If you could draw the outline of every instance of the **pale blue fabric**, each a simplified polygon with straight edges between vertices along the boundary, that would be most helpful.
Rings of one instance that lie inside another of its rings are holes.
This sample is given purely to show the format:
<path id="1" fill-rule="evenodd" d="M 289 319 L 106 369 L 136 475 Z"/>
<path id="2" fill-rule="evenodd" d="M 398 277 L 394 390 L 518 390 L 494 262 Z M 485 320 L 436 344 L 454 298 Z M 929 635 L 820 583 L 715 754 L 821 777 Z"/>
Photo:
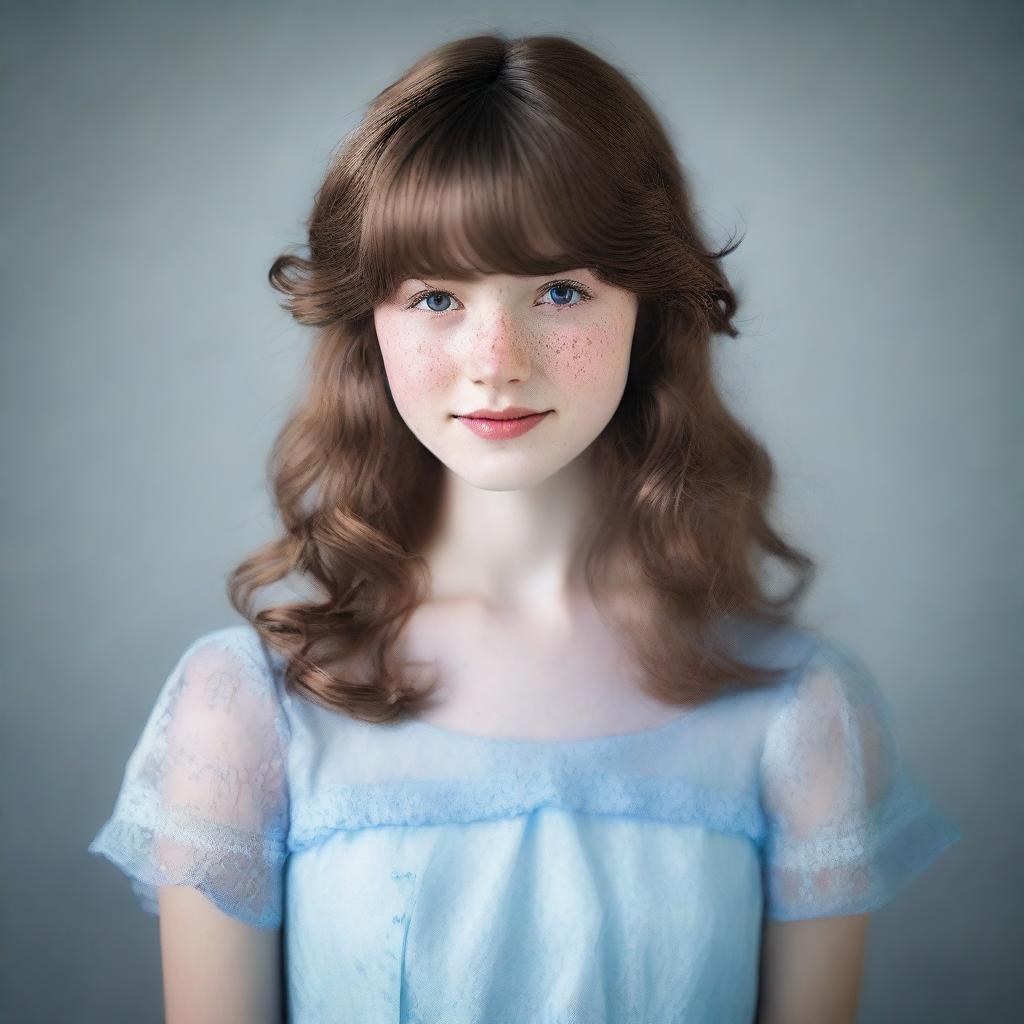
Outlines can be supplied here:
<path id="1" fill-rule="evenodd" d="M 156 888 L 170 883 L 195 886 L 227 913 L 259 927 L 283 927 L 289 1021 L 460 1024 L 672 1024 L 685 1021 L 748 1022 L 755 1009 L 762 921 L 874 911 L 924 869 L 962 833 L 912 782 L 897 747 L 885 698 L 861 661 L 835 641 L 811 629 L 736 628 L 743 657 L 788 669 L 784 679 L 766 688 L 729 693 L 656 728 L 604 738 L 552 740 L 478 738 L 417 720 L 378 726 L 349 718 L 284 690 L 284 659 L 245 624 L 212 631 L 192 642 L 168 677 L 127 767 L 113 813 L 88 848 L 124 870 L 146 909 L 157 913 Z"/>

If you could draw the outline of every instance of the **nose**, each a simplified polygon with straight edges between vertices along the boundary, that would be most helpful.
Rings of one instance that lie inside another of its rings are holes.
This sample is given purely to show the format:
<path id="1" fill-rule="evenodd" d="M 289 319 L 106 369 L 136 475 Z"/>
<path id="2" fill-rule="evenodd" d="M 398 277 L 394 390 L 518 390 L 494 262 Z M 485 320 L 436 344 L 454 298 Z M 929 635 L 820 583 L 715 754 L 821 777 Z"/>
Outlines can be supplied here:
<path id="1" fill-rule="evenodd" d="M 499 311 L 482 318 L 471 326 L 471 336 L 466 357 L 466 373 L 475 383 L 499 387 L 510 381 L 522 381 L 529 378 L 532 362 L 531 345 L 525 329 L 513 316 L 504 311 Z"/>

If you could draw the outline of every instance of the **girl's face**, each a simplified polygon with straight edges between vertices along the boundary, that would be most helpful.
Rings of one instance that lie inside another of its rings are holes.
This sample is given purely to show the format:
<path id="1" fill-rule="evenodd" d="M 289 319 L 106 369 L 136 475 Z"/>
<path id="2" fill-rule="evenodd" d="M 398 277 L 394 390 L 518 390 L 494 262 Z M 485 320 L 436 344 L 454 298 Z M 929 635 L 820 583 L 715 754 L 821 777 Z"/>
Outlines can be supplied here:
<path id="1" fill-rule="evenodd" d="M 473 281 L 446 279 L 406 279 L 390 297 L 374 308 L 374 322 L 392 396 L 403 419 L 415 436 L 455 474 L 477 487 L 496 490 L 526 489 L 543 481 L 583 452 L 606 426 L 618 406 L 625 387 L 638 302 L 636 294 L 602 282 L 596 274 L 585 268 L 539 278 L 488 273 Z M 462 417 L 479 410 L 501 411 L 513 406 L 544 413 L 532 428 L 513 436 L 497 436 L 493 427 L 478 423 L 476 431 Z"/>

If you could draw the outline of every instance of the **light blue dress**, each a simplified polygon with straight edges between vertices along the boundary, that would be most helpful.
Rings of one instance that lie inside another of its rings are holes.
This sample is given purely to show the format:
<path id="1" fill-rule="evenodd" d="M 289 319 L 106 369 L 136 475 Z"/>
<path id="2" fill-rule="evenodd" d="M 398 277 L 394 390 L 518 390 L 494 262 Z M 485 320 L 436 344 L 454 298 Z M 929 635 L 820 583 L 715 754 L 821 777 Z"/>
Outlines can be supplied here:
<path id="1" fill-rule="evenodd" d="M 962 833 L 911 780 L 896 743 L 885 698 L 863 663 L 835 641 L 807 627 L 742 633 L 745 658 L 788 669 L 780 683 L 721 696 L 656 728 L 599 738 L 556 740 L 480 738 L 417 720 L 381 725 L 360 722 L 284 690 L 284 656 L 266 648 L 248 623 L 207 632 L 187 648 L 168 677 L 129 761 L 113 812 L 88 848 L 124 870 L 146 909 L 157 914 L 156 887 L 171 884 L 195 886 L 227 914 L 259 927 L 283 928 L 288 1021 L 451 1024 L 670 1024 L 696 1022 L 750 1024 L 756 1005 L 762 920 L 873 912 L 922 871 Z"/>

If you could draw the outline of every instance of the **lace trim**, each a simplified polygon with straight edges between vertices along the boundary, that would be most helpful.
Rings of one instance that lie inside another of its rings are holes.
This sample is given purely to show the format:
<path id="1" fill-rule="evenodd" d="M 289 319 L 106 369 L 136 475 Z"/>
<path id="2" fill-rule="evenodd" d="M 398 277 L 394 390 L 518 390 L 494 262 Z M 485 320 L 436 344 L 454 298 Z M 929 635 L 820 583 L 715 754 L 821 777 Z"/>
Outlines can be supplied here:
<path id="1" fill-rule="evenodd" d="M 964 837 L 960 828 L 927 799 L 907 792 L 896 794 L 879 813 L 878 819 L 864 818 L 840 834 L 832 832 L 798 846 L 781 842 L 766 852 L 764 863 L 765 917 L 775 920 L 793 920 L 814 917 L 869 913 L 878 910 L 935 861 L 946 849 Z"/>
<path id="2" fill-rule="evenodd" d="M 164 823 L 155 828 L 152 819 L 138 821 L 115 815 L 103 827 L 88 847 L 88 852 L 105 857 L 127 875 L 144 911 L 159 914 L 158 888 L 179 885 L 193 887 L 202 892 L 223 912 L 258 927 L 274 928 L 281 926 L 283 901 L 282 866 L 288 854 L 284 841 L 244 834 L 225 826 L 185 824 L 186 818 L 179 818 L 180 827 Z"/>
<path id="3" fill-rule="evenodd" d="M 910 785 L 901 785 L 892 790 L 886 798 L 875 806 L 833 826 L 819 828 L 813 837 L 797 840 L 779 838 L 770 844 L 771 863 L 778 869 L 808 872 L 845 865 L 854 865 L 870 861 L 879 849 L 886 847 L 897 833 L 918 817 L 929 814 L 933 809 L 931 804 L 922 798 L 920 792 Z"/>
<path id="4" fill-rule="evenodd" d="M 718 830 L 746 834 L 759 845 L 764 841 L 765 819 L 756 800 L 677 780 L 611 777 L 592 771 L 580 771 L 567 767 L 561 771 L 545 768 L 529 774 L 521 771 L 494 774 L 480 780 L 396 780 L 335 786 L 294 812 L 289 835 L 290 850 L 306 848 L 334 830 L 351 830 L 382 825 L 425 825 L 498 819 L 527 814 L 541 807 L 553 807 L 585 813 L 619 815 L 682 823 L 702 824 Z"/>
<path id="5" fill-rule="evenodd" d="M 262 833 L 242 829 L 227 823 L 212 821 L 200 812 L 181 806 L 155 804 L 153 796 L 147 789 L 135 790 L 129 788 L 124 791 L 112 817 L 168 839 L 181 842 L 203 850 L 251 854 L 283 854 L 287 852 L 287 834 L 282 828 Z"/>

